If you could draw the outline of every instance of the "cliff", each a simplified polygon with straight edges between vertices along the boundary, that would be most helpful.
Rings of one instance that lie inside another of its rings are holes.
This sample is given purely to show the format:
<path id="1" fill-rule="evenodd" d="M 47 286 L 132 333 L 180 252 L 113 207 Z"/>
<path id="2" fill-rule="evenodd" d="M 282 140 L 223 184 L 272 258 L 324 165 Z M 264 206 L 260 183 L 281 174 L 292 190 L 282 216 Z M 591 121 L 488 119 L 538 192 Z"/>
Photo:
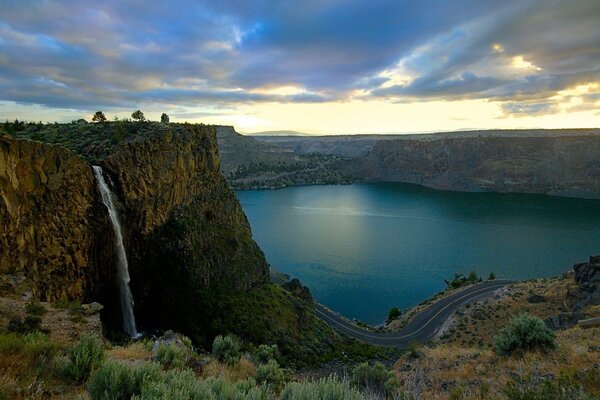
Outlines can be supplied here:
<path id="1" fill-rule="evenodd" d="M 64 148 L 35 142 L 23 141 L 2 137 L 0 141 L 0 218 L 2 233 L 0 237 L 0 274 L 24 274 L 29 281 L 34 295 L 43 301 L 54 301 L 60 299 L 73 299 L 84 300 L 103 288 L 99 277 L 103 262 L 110 262 L 112 253 L 106 245 L 113 242 L 107 217 L 97 194 L 91 167 L 84 159 Z M 110 271 L 104 271 L 105 276 L 111 278 L 114 274 Z"/>
<path id="2" fill-rule="evenodd" d="M 527 137 L 468 137 L 433 139 L 404 139 L 379 141 L 371 150 L 369 154 L 355 163 L 354 175 L 369 181 L 391 181 L 413 183 L 444 190 L 538 193 L 577 197 L 600 198 L 600 135 Z"/>
<path id="3" fill-rule="evenodd" d="M 262 252 L 252 239 L 250 227 L 236 198 L 220 173 L 215 128 L 211 126 L 143 123 L 114 124 L 104 124 L 98 135 L 102 140 L 84 145 L 67 131 L 75 124 L 58 126 L 64 133 L 51 136 L 54 142 L 70 148 L 26 140 L 3 137 L 0 142 L 0 218 L 3 230 L 0 253 L 0 273 L 24 273 L 37 298 L 53 301 L 57 299 L 82 301 L 92 299 L 105 303 L 104 322 L 112 326 L 120 323 L 111 227 L 94 178 L 90 160 L 103 167 L 119 205 L 130 269 L 132 291 L 136 302 L 135 310 L 142 328 L 175 328 L 199 338 L 206 334 L 207 326 L 200 326 L 210 318 L 211 292 L 245 291 L 268 281 L 268 266 Z"/>

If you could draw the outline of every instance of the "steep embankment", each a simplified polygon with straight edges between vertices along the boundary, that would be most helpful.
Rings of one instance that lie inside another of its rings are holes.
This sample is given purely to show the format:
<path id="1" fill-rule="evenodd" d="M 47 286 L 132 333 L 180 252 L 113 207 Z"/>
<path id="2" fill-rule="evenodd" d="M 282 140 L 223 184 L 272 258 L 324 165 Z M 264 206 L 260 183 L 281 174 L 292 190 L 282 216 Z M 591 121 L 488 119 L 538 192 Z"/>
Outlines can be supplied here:
<path id="1" fill-rule="evenodd" d="M 214 127 L 197 125 L 130 124 L 105 124 L 104 141 L 82 145 L 79 136 L 70 137 L 67 129 L 73 125 L 60 126 L 65 132 L 52 135 L 56 142 L 78 151 L 80 155 L 59 146 L 5 137 L 0 140 L 0 218 L 2 225 L 0 272 L 4 274 L 24 274 L 35 296 L 43 300 L 100 301 L 106 305 L 105 321 L 114 326 L 120 323 L 116 290 L 112 235 L 105 208 L 102 204 L 88 158 L 102 166 L 109 177 L 120 207 L 137 314 L 143 328 L 172 328 L 181 330 L 200 340 L 209 334 L 209 320 L 215 313 L 211 294 L 244 291 L 268 282 L 268 266 L 262 252 L 252 239 L 249 225 L 234 194 L 227 185 L 219 170 L 219 158 Z M 40 135 L 50 136 L 42 129 Z"/>
<path id="2" fill-rule="evenodd" d="M 363 179 L 373 181 L 392 181 L 414 183 L 445 190 L 536 193 L 595 198 L 600 197 L 600 135 L 589 136 L 509 137 L 490 137 L 450 138 L 434 140 L 391 140 L 377 143 L 369 153 L 358 165 L 357 172 Z"/>

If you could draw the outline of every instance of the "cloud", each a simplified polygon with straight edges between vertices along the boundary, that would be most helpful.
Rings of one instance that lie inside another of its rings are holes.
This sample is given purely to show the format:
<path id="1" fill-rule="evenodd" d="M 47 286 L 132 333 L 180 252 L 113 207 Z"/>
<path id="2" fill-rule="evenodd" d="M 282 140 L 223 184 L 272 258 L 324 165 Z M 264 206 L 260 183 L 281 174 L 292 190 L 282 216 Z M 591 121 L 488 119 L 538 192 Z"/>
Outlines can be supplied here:
<path id="1" fill-rule="evenodd" d="M 75 0 L 4 0 L 0 5 L 0 100 L 72 109 L 103 108 L 131 108 L 145 103 L 190 106 L 219 105 L 223 107 L 254 103 L 312 103 L 383 99 L 395 102 L 414 102 L 428 100 L 484 99 L 500 102 L 505 113 L 554 112 L 560 108 L 543 106 L 560 91 L 581 84 L 600 82 L 600 5 L 597 0 L 561 1 L 536 0 L 422 1 L 382 0 L 374 3 L 348 0 L 266 1 L 208 1 L 180 0 L 147 2 L 110 0 L 99 2 Z M 299 92 L 287 94 L 273 89 L 296 87 Z"/>

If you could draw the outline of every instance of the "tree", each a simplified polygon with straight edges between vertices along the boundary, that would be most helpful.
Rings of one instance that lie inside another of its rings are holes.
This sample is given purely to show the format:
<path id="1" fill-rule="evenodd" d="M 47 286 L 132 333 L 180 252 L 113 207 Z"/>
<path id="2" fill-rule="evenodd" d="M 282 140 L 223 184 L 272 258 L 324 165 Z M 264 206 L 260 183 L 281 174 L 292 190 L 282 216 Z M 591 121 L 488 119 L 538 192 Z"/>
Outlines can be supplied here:
<path id="1" fill-rule="evenodd" d="M 107 119 L 103 112 L 102 111 L 98 111 L 93 115 L 92 120 L 92 122 L 100 122 L 102 123 L 107 121 Z"/>
<path id="2" fill-rule="evenodd" d="M 495 280 L 496 278 L 495 274 L 492 272 L 491 272 L 488 277 L 488 280 Z"/>
<path id="3" fill-rule="evenodd" d="M 401 311 L 398 307 L 394 306 L 388 311 L 387 320 L 388 322 L 393 320 L 396 319 L 401 316 Z"/>
<path id="4" fill-rule="evenodd" d="M 146 119 L 142 111 L 140 110 L 136 110 L 138 111 L 133 112 L 131 116 L 132 116 L 132 118 L 141 122 L 145 121 Z"/>
<path id="5" fill-rule="evenodd" d="M 168 115 L 165 113 L 164 112 L 161 116 L 161 123 L 169 123 L 170 119 Z"/>

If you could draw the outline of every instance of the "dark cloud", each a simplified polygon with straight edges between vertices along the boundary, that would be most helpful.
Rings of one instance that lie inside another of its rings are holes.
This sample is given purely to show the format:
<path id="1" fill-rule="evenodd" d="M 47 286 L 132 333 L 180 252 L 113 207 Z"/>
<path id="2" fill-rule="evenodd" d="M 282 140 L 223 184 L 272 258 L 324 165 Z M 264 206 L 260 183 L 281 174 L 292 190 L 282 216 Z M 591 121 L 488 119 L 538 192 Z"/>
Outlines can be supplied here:
<path id="1" fill-rule="evenodd" d="M 405 101 L 428 99 L 484 98 L 505 102 L 505 113 L 552 111 L 553 107 L 543 107 L 557 92 L 573 85 L 600 81 L 600 3 L 596 0 L 560 1 L 553 0 L 401 1 L 308 0 L 300 3 L 291 0 L 219 1 L 171 0 L 150 2 L 110 0 L 99 2 L 75 0 L 3 0 L 0 4 L 0 100 L 67 108 L 130 107 L 147 102 L 186 105 L 230 105 L 259 102 L 318 102 L 346 100 L 357 89 L 367 90 L 366 97 Z M 294 95 L 274 95 L 262 88 L 296 86 L 306 90 Z M 411 76 L 407 83 L 401 84 L 381 73 L 399 68 Z M 511 59 L 518 56 L 533 65 L 530 70 L 519 71 L 510 66 Z M 502 46 L 496 52 L 492 47 L 495 43 Z"/>

